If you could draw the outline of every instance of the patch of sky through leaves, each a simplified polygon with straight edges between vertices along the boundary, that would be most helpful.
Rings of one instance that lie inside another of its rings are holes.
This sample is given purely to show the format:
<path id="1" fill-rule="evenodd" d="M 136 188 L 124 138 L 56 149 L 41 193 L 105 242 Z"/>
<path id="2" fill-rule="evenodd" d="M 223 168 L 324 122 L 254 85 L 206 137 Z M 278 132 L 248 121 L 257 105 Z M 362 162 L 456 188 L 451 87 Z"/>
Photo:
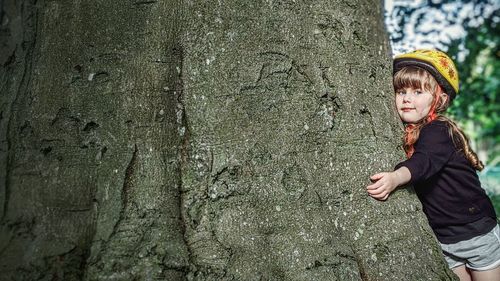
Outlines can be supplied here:
<path id="1" fill-rule="evenodd" d="M 384 0 L 385 18 L 385 22 L 391 41 L 394 56 L 403 53 L 420 48 L 436 48 L 446 51 L 447 45 L 451 41 L 465 36 L 464 22 L 468 17 L 470 26 L 478 26 L 482 24 L 484 19 L 500 9 L 500 1 L 496 0 L 481 1 L 480 5 L 472 2 L 466 3 L 462 1 L 452 1 L 448 3 L 441 3 L 444 1 L 439 1 L 419 0 L 415 1 L 393 0 Z M 464 46 L 461 46 L 462 53 L 458 55 L 460 60 L 466 55 Z M 404 25 L 400 27 L 401 17 L 409 17 Z M 414 10 L 410 15 L 404 13 L 402 9 L 410 9 Z M 397 33 L 403 36 L 394 41 L 394 39 Z M 440 4 L 440 8 L 437 8 L 431 4 Z M 495 17 L 497 22 L 500 22 L 500 17 Z M 481 7 L 484 7 L 483 12 L 481 12 Z"/>

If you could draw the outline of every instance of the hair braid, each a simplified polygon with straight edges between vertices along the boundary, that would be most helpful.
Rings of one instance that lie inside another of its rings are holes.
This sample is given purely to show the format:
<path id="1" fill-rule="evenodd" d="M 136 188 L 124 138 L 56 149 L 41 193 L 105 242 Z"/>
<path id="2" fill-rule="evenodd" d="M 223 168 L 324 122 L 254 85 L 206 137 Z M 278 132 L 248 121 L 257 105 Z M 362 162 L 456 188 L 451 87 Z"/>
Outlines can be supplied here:
<path id="1" fill-rule="evenodd" d="M 458 126 L 454 121 L 444 116 L 440 116 L 436 119 L 443 121 L 447 123 L 449 129 L 449 133 L 454 143 L 455 147 L 464 153 L 464 155 L 470 163 L 474 169 L 480 171 L 484 169 L 484 165 L 479 159 L 477 155 L 473 150 L 470 145 L 469 138 L 465 134 Z"/>

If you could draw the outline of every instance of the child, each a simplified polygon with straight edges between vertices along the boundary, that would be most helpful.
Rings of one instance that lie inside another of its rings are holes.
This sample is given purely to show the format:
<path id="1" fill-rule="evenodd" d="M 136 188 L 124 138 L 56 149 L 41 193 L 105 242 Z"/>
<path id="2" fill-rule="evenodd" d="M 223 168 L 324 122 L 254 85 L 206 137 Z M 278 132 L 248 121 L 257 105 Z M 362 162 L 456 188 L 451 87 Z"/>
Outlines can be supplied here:
<path id="1" fill-rule="evenodd" d="M 408 159 L 398 164 L 393 172 L 379 173 L 371 176 L 372 184 L 367 187 L 369 195 L 379 200 L 386 200 L 391 192 L 397 187 L 408 183 L 413 185 L 430 225 L 439 241 L 449 267 L 463 280 L 500 280 L 500 230 L 496 220 L 496 214 L 489 198 L 481 187 L 475 170 L 481 170 L 483 165 L 469 146 L 468 139 L 455 123 L 439 114 L 445 110 L 458 92 L 458 74 L 452 60 L 445 53 L 435 50 L 417 50 L 396 57 L 394 63 L 394 75 L 393 79 L 396 96 L 396 107 L 401 120 L 405 123 L 404 146 Z"/>

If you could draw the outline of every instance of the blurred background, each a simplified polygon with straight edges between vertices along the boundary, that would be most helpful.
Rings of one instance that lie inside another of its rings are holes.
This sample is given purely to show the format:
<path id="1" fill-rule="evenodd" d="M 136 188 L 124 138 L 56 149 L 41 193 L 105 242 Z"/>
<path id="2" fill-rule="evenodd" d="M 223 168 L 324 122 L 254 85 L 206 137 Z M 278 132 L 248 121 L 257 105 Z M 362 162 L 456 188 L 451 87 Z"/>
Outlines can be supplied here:
<path id="1" fill-rule="evenodd" d="M 458 123 L 469 137 L 473 148 L 485 165 L 485 169 L 479 173 L 483 187 L 487 191 L 495 206 L 498 215 L 500 215 L 500 99 L 500 0 L 478 1 L 436 1 L 427 0 L 407 1 L 385 0 L 385 22 L 389 33 L 394 55 L 420 48 L 437 48 L 449 54 L 455 62 L 459 72 L 460 82 L 460 92 L 446 114 Z"/>

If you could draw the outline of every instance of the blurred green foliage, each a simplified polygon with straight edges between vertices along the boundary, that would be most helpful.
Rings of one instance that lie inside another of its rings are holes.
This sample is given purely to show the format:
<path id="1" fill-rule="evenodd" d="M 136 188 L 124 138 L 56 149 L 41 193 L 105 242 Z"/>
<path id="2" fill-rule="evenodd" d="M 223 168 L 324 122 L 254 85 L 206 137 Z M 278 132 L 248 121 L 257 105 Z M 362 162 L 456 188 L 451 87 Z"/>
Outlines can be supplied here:
<path id="1" fill-rule="evenodd" d="M 486 190 L 495 208 L 497 215 L 500 215 L 500 166 L 495 167 L 493 166 L 488 166 L 479 175 L 482 187 Z"/>
<path id="2" fill-rule="evenodd" d="M 497 217 L 500 216 L 500 194 L 496 194 L 498 195 L 490 195 L 490 198 L 494 206 L 497 216 Z"/>
<path id="3" fill-rule="evenodd" d="M 465 128 L 470 128 L 469 133 L 470 137 L 481 141 L 483 145 L 478 145 L 483 149 L 487 149 L 490 154 L 488 158 L 489 164 L 493 165 L 497 164 L 500 158 L 500 152 L 498 146 L 500 141 L 500 26 L 498 11 L 489 17 L 484 19 L 484 23 L 478 26 L 466 26 L 466 36 L 452 41 L 447 52 L 456 59 L 461 81 L 459 95 L 447 112 L 455 119 L 464 124 Z M 460 57 L 461 48 L 465 48 L 463 58 Z"/>

